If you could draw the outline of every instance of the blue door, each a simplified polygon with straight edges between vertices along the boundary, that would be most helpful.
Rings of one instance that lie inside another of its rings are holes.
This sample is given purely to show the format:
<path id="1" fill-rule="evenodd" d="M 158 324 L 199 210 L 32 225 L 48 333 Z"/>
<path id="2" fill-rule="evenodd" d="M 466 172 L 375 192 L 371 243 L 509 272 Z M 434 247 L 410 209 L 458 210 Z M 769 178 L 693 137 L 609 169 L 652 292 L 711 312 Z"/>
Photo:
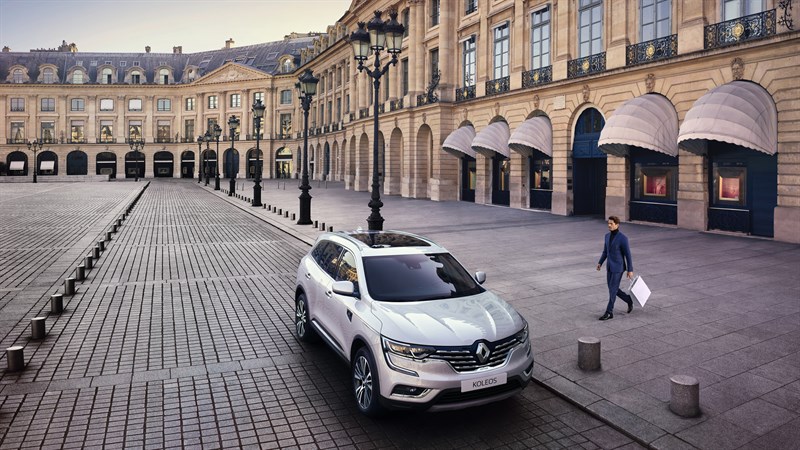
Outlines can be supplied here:
<path id="1" fill-rule="evenodd" d="M 590 108 L 583 112 L 576 123 L 575 136 L 573 147 L 573 214 L 578 215 L 604 215 L 607 176 L 606 161 L 606 154 L 599 150 L 598 145 L 599 136 L 604 124 L 604 119 L 597 109 Z"/>
<path id="2" fill-rule="evenodd" d="M 464 155 L 461 159 L 461 201 L 475 202 L 476 169 L 476 159 L 468 155 Z"/>

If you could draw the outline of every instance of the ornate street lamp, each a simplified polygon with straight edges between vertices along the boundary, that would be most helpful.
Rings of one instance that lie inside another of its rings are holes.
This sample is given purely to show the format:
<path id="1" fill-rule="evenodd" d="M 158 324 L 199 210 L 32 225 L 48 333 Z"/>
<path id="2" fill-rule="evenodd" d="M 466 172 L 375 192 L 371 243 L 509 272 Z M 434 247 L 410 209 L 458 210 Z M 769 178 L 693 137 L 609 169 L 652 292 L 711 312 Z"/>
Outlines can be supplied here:
<path id="1" fill-rule="evenodd" d="M 203 165 L 203 155 L 202 151 L 203 135 L 199 135 L 197 138 L 198 150 L 198 184 L 202 182 L 203 177 L 203 173 L 202 169 Z"/>
<path id="2" fill-rule="evenodd" d="M 33 183 L 37 183 L 37 170 L 38 168 L 36 155 L 38 151 L 42 150 L 43 146 L 43 140 L 35 139 L 35 140 L 27 142 L 27 148 L 33 152 Z"/>
<path id="3" fill-rule="evenodd" d="M 210 174 L 208 170 L 209 155 L 210 147 L 210 142 L 212 139 L 211 134 L 208 130 L 198 138 L 203 140 L 206 144 L 206 149 L 204 155 L 205 163 L 203 169 L 205 176 L 205 186 L 209 185 L 210 178 Z"/>
<path id="4" fill-rule="evenodd" d="M 310 104 L 316 91 L 319 78 L 315 77 L 311 69 L 306 69 L 304 73 L 299 77 L 299 82 L 295 86 L 300 90 L 300 99 L 304 117 L 304 136 L 302 174 L 302 179 L 300 189 L 302 194 L 299 196 L 300 204 L 298 225 L 307 225 L 312 224 L 311 217 L 311 199 L 308 172 L 308 119 Z"/>
<path id="5" fill-rule="evenodd" d="M 229 119 L 228 124 L 230 130 L 231 148 L 232 151 L 234 147 L 235 135 L 236 130 L 238 129 L 240 124 L 240 120 L 233 114 Z M 229 191 L 228 196 L 233 196 L 235 193 L 235 177 L 236 173 L 233 168 L 231 163 L 231 167 L 229 167 L 230 174 L 230 178 Z M 231 155 L 231 162 L 233 162 L 233 158 Z M 230 153 L 233 155 L 233 152 Z"/>
<path id="6" fill-rule="evenodd" d="M 215 185 L 214 190 L 220 190 L 220 173 L 219 166 L 220 162 L 219 145 L 220 138 L 222 131 L 221 127 L 217 124 L 215 122 L 212 131 L 212 137 L 216 142 L 216 150 L 215 173 Z"/>
<path id="7" fill-rule="evenodd" d="M 259 144 L 261 135 L 261 127 L 262 121 L 266 107 L 265 107 L 260 99 L 254 103 L 252 107 L 254 126 L 256 133 L 256 166 L 254 176 L 254 182 L 252 206 L 257 207 L 262 206 L 261 199 L 261 185 L 260 187 L 261 175 L 260 148 Z"/>
<path id="8" fill-rule="evenodd" d="M 397 55 L 401 52 L 401 45 L 405 27 L 397 21 L 397 11 L 392 11 L 389 15 L 391 19 L 385 22 L 381 21 L 382 11 L 375 11 L 372 20 L 366 25 L 362 22 L 358 22 L 358 29 L 352 33 L 349 39 L 354 51 L 354 57 L 358 64 L 358 71 L 365 72 L 373 79 L 374 90 L 373 101 L 374 134 L 373 143 L 372 193 L 370 202 L 371 214 L 367 219 L 369 230 L 382 230 L 384 220 L 380 213 L 380 208 L 384 205 L 380 199 L 380 188 L 378 168 L 378 138 L 379 128 L 378 115 L 379 111 L 378 106 L 380 79 L 388 70 L 391 65 L 396 65 L 398 61 Z M 380 52 L 385 49 L 392 57 L 385 66 L 381 67 Z M 364 65 L 370 54 L 374 55 L 374 69 L 370 69 Z"/>
<path id="9" fill-rule="evenodd" d="M 140 176 L 139 171 L 139 152 L 144 149 L 145 143 L 144 139 L 129 139 L 129 145 L 132 151 L 136 153 L 136 167 L 135 180 L 137 183 Z"/>

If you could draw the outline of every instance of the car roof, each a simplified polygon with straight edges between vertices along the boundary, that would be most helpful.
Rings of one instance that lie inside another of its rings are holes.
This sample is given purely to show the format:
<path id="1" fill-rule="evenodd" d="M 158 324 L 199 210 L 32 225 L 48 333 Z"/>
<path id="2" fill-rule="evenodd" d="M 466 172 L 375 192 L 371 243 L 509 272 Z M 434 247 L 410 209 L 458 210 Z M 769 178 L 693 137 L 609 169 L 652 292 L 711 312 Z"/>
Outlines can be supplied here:
<path id="1" fill-rule="evenodd" d="M 341 231 L 323 234 L 319 239 L 327 239 L 336 240 L 341 239 L 356 247 L 363 256 L 369 256 L 416 253 L 437 253 L 448 252 L 444 248 L 427 238 L 411 233 L 396 230 L 382 231 L 363 230 L 359 229 L 351 231 Z"/>

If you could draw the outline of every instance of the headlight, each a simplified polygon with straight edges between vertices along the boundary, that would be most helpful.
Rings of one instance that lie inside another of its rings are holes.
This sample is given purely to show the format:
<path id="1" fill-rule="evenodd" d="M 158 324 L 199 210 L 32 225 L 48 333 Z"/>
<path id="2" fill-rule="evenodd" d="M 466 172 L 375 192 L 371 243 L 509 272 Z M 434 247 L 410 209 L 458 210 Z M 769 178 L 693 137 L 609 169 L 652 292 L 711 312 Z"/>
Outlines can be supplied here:
<path id="1" fill-rule="evenodd" d="M 529 342 L 529 339 L 528 324 L 526 323 L 523 329 L 514 335 L 514 339 L 518 342 L 522 344 Z"/>
<path id="2" fill-rule="evenodd" d="M 420 360 L 426 358 L 436 352 L 434 348 L 397 342 L 384 337 L 382 337 L 382 343 L 385 352 L 391 353 L 406 357 Z"/>

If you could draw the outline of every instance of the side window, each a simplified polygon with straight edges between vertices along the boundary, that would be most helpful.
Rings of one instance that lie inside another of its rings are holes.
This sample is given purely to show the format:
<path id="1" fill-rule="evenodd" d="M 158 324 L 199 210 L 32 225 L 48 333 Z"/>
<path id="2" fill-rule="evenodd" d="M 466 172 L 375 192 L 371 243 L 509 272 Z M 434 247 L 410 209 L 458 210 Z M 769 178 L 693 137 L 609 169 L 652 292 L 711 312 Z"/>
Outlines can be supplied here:
<path id="1" fill-rule="evenodd" d="M 345 251 L 342 255 L 337 276 L 335 277 L 336 281 L 349 281 L 353 282 L 357 292 L 358 290 L 358 279 L 359 279 L 354 255 L 349 251 Z"/>
<path id="2" fill-rule="evenodd" d="M 337 273 L 339 262 L 339 256 L 341 253 L 342 247 L 339 245 L 329 241 L 322 241 L 312 252 L 312 256 L 321 269 L 328 273 L 331 277 L 335 278 Z"/>
<path id="3" fill-rule="evenodd" d="M 333 244 L 329 241 L 320 241 L 314 248 L 311 253 L 311 255 L 315 262 L 321 267 L 323 267 L 323 261 L 324 257 L 323 256 L 327 247 Z"/>

